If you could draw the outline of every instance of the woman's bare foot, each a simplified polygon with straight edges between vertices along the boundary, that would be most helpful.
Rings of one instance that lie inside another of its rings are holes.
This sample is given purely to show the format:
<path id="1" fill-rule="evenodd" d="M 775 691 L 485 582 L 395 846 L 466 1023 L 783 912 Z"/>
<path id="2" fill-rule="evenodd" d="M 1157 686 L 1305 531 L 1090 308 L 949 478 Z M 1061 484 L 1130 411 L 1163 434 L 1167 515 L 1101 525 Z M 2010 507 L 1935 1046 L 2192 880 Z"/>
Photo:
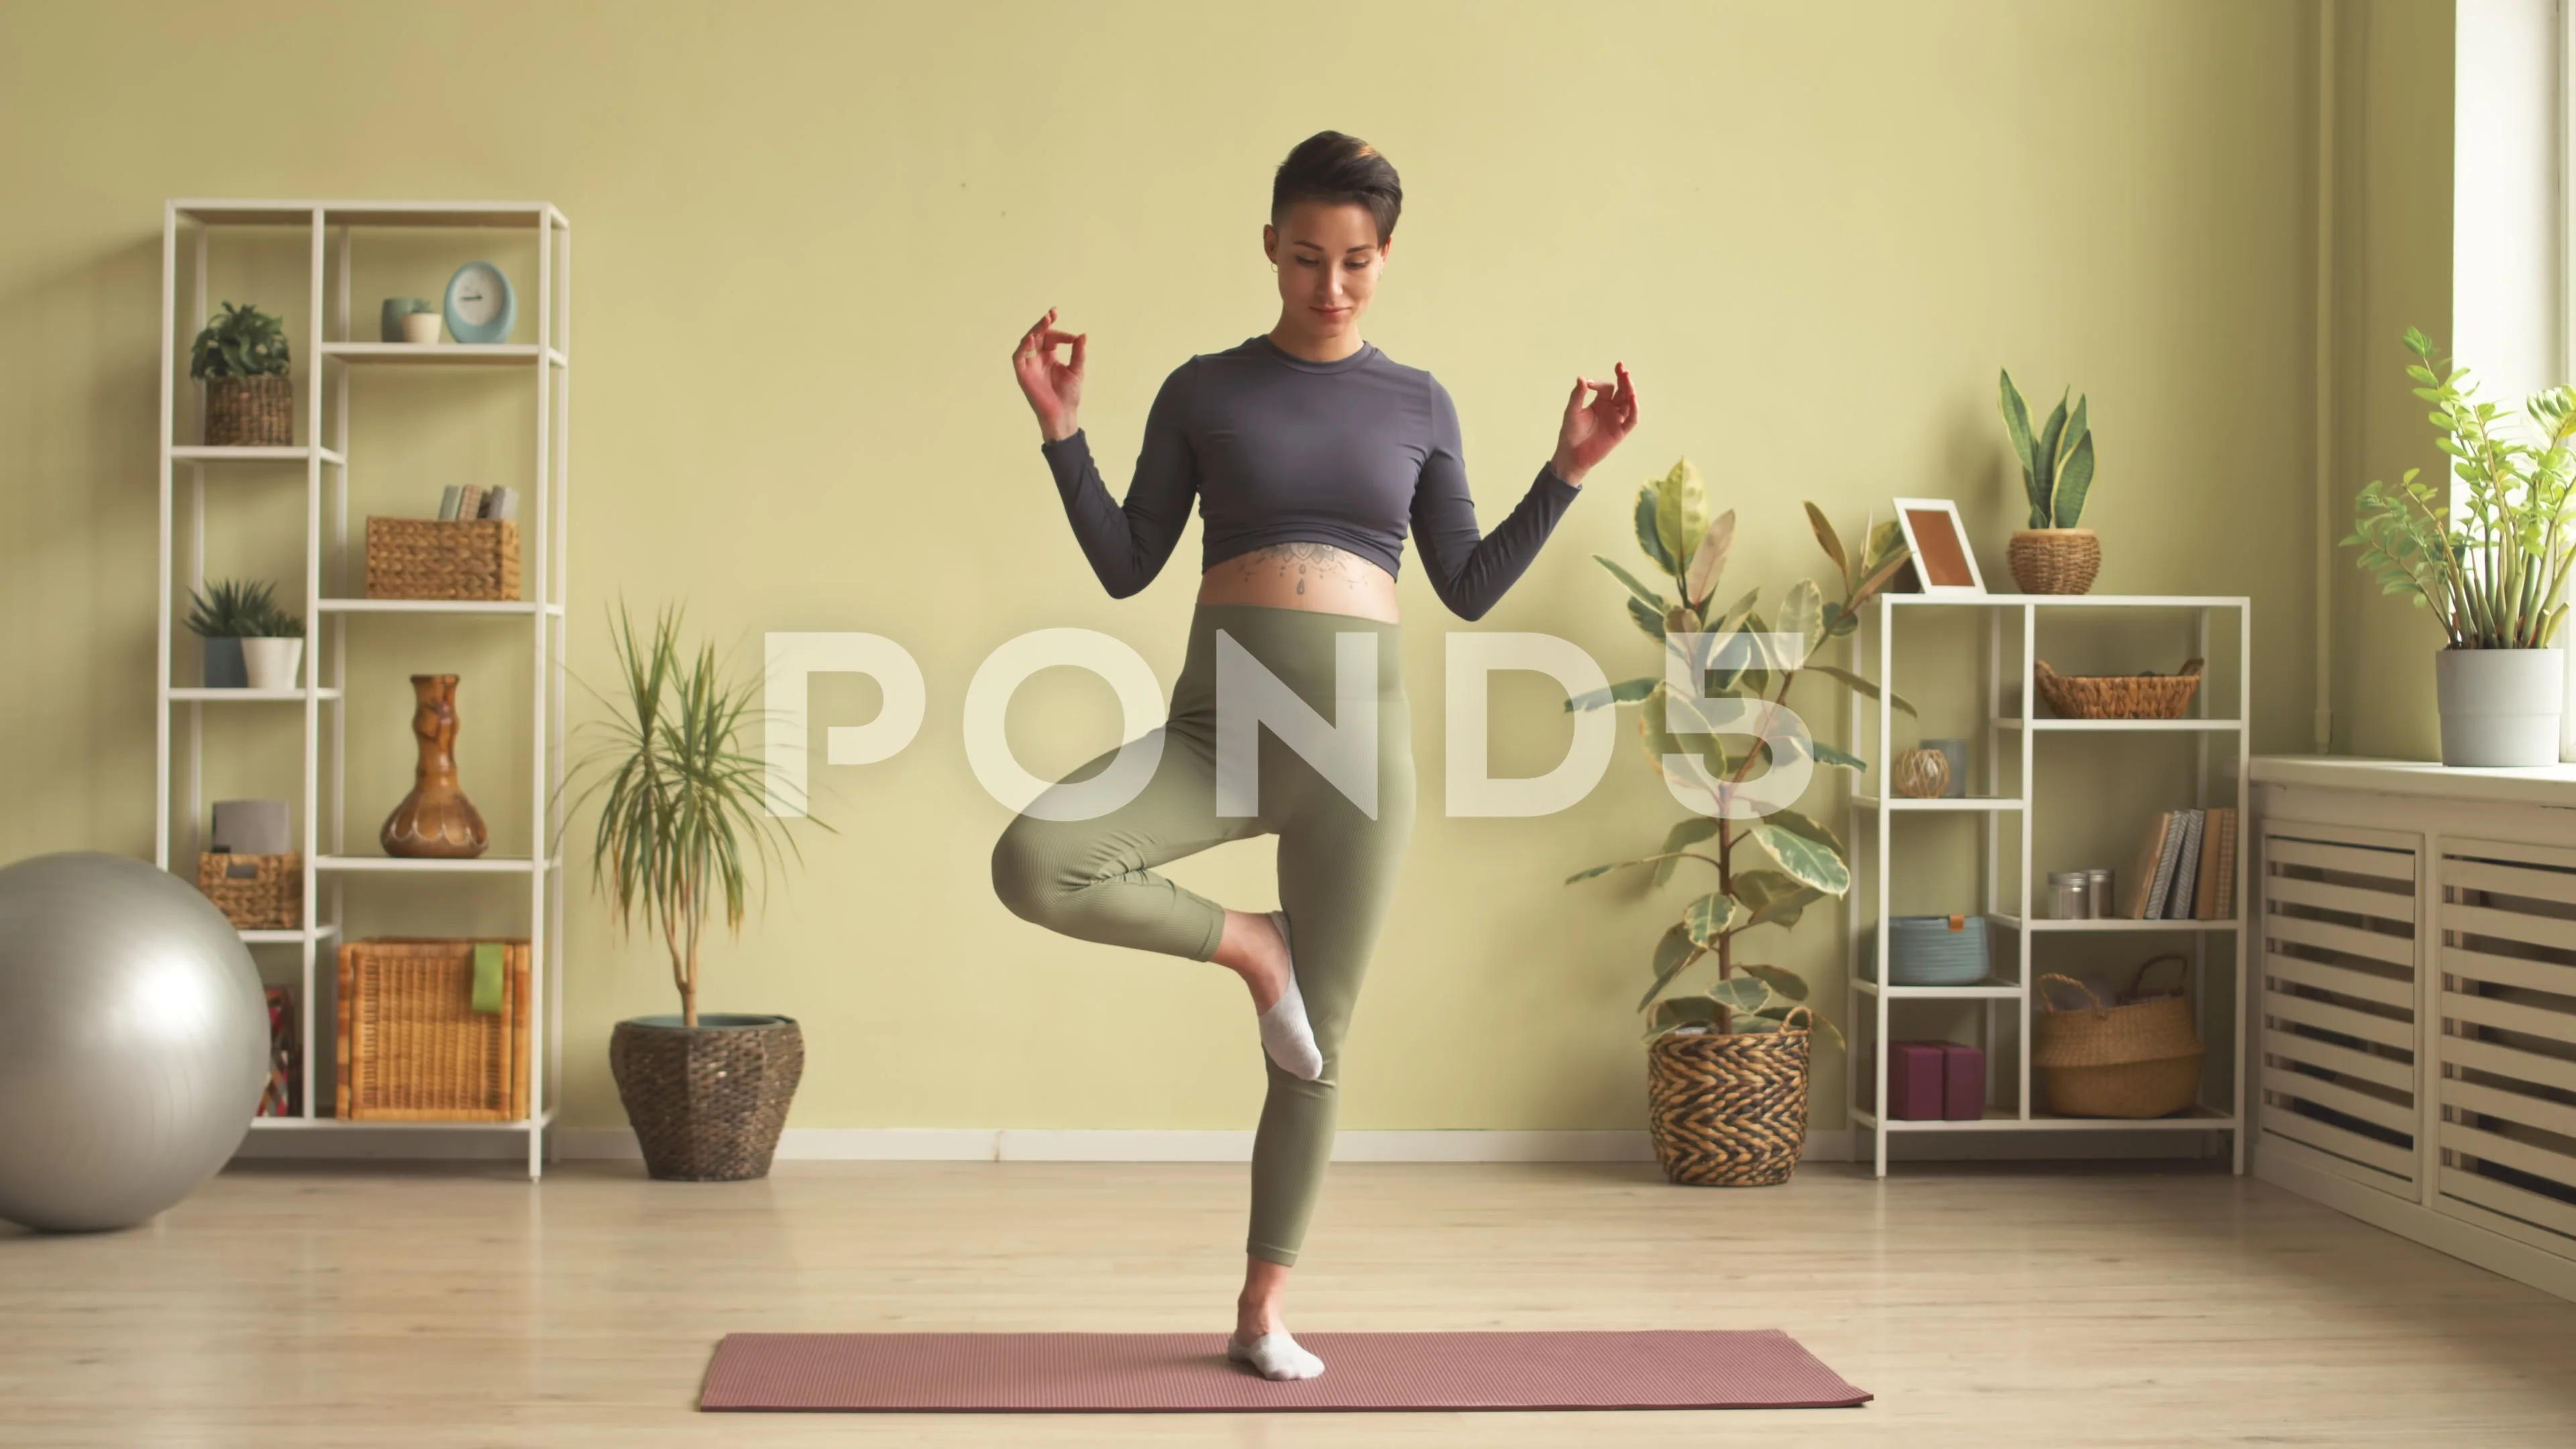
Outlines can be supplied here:
<path id="1" fill-rule="evenodd" d="M 1284 994 L 1291 974 L 1288 944 L 1269 914 L 1228 909 L 1215 962 L 1236 972 L 1249 986 L 1256 1012 L 1267 1012 Z"/>

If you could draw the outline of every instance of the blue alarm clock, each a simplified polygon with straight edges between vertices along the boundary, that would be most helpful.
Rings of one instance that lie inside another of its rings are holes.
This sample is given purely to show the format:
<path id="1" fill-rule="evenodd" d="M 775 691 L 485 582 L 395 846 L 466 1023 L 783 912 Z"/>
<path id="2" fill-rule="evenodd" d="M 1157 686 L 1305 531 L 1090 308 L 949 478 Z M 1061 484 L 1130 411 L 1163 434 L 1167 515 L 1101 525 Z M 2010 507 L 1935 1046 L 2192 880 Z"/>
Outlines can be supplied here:
<path id="1" fill-rule="evenodd" d="M 444 319 L 449 333 L 460 344 L 493 344 L 506 342 L 514 328 L 516 316 L 515 296 L 506 276 L 493 263 L 477 260 L 461 266 L 448 283 L 444 298 Z"/>

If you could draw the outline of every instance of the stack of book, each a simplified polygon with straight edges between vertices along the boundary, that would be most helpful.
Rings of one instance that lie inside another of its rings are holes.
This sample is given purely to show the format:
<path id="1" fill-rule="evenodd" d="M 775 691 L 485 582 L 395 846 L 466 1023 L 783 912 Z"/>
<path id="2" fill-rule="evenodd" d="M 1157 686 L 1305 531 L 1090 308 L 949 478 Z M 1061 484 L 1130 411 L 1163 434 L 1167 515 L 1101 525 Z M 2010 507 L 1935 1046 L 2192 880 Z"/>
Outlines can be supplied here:
<path id="1" fill-rule="evenodd" d="M 506 485 L 487 488 L 470 485 L 446 485 L 437 517 L 441 520 L 482 519 L 515 519 L 519 491 Z"/>
<path id="2" fill-rule="evenodd" d="M 2229 920 L 2236 916 L 2235 888 L 2238 826 L 2236 810 L 2229 808 L 2164 811 L 2147 832 L 2129 876 L 2121 914 L 2132 919 Z"/>

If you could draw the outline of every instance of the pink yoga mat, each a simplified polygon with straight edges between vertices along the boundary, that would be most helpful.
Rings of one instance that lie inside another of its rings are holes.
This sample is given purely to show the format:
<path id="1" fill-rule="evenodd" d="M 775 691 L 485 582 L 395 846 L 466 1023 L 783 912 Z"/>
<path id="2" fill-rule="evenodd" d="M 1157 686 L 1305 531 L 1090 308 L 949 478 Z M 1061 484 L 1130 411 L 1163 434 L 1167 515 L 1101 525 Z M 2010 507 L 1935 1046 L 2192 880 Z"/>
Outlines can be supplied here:
<path id="1" fill-rule="evenodd" d="M 1311 1380 L 1272 1382 L 1226 1360 L 1221 1333 L 734 1333 L 718 1344 L 700 1402 L 701 1410 L 1080 1412 L 1795 1408 L 1855 1406 L 1870 1399 L 1779 1330 L 1649 1330 L 1589 1332 L 1302 1333 L 1297 1340 L 1327 1362 L 1327 1373 Z"/>

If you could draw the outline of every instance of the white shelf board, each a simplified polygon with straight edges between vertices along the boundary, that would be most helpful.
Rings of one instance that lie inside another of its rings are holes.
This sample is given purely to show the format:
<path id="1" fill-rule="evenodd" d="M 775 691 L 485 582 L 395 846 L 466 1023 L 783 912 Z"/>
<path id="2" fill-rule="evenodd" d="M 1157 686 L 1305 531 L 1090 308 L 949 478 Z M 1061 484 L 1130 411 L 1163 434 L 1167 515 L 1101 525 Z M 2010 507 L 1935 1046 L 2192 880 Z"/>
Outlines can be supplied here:
<path id="1" fill-rule="evenodd" d="M 168 203 L 176 213 L 210 225 L 310 225 L 315 211 L 325 212 L 327 226 L 474 227 L 535 226 L 540 218 L 551 214 L 559 228 L 570 226 L 550 203 L 529 201 L 435 202 L 371 200 L 258 200 L 189 198 Z"/>
<path id="2" fill-rule="evenodd" d="M 2230 719 L 2060 719 L 2046 718 L 2027 722 L 2015 716 L 1994 720 L 1995 727 L 2015 731 L 2027 726 L 2042 732 L 2070 731 L 2081 732 L 2178 732 L 2233 731 L 2241 729 L 2241 721 Z"/>
<path id="3" fill-rule="evenodd" d="M 480 1131 L 521 1132 L 550 1125 L 556 1116 L 556 1109 L 548 1108 L 531 1119 L 516 1119 L 501 1121 L 454 1120 L 450 1121 L 393 1121 L 328 1117 L 278 1116 L 255 1116 L 251 1119 L 253 1130 L 430 1131 Z"/>
<path id="4" fill-rule="evenodd" d="M 1853 796 L 1853 804 L 1864 810 L 1877 810 L 1882 806 L 1898 812 L 1968 812 L 2021 810 L 2024 806 L 2022 799 L 2005 797 L 1943 797 L 1927 798 L 1895 797 L 1882 801 L 1878 796 L 1862 794 Z"/>
<path id="5" fill-rule="evenodd" d="M 304 462 L 318 455 L 324 463 L 335 466 L 345 465 L 345 457 L 335 450 L 317 446 L 290 446 L 256 447 L 180 445 L 171 447 L 170 456 L 174 462 L 209 463 Z"/>
<path id="6" fill-rule="evenodd" d="M 1885 1124 L 1889 1132 L 1936 1131 L 2207 1130 L 2233 1130 L 2238 1124 L 2232 1115 L 2204 1106 L 2196 1106 L 2190 1113 L 2171 1117 L 2144 1119 L 2069 1117 L 2039 1114 L 2025 1120 L 2009 1109 L 1988 1107 L 1984 1118 L 1969 1120 L 1890 1120 Z M 1878 1121 L 1870 1111 L 1855 1107 L 1851 1115 L 1865 1129 L 1875 1129 Z"/>
<path id="7" fill-rule="evenodd" d="M 2167 931 L 2229 931 L 2237 929 L 2240 923 L 2234 920 L 2097 918 L 2075 919 L 2034 918 L 2028 923 L 2031 930 L 2042 932 L 2103 933 L 2129 933 Z M 2022 923 L 2019 918 L 1998 916 L 1995 920 L 2017 929 Z"/>
<path id="8" fill-rule="evenodd" d="M 526 857 L 488 855 L 462 859 L 408 858 L 383 856 L 322 855 L 314 858 L 317 871 L 347 872 L 451 873 L 527 873 L 540 867 L 551 870 L 559 866 L 559 859 L 539 862 Z"/>
<path id="9" fill-rule="evenodd" d="M 404 343 L 326 342 L 322 348 L 323 357 L 351 364 L 394 364 L 456 366 L 497 366 L 528 365 L 541 360 L 561 366 L 565 360 L 562 352 L 532 344 L 410 344 Z"/>
<path id="10" fill-rule="evenodd" d="M 541 607 L 532 600 L 426 600 L 404 599 L 324 598 L 319 602 L 322 612 L 335 613 L 530 615 Z M 548 615 L 561 615 L 561 605 L 542 605 Z"/>
<path id="11" fill-rule="evenodd" d="M 298 944 L 307 939 L 326 939 L 338 936 L 339 927 L 333 923 L 307 929 L 260 929 L 242 930 L 237 933 L 244 944 Z"/>
<path id="12" fill-rule="evenodd" d="M 1886 988 L 1886 995 L 1891 999 L 2019 999 L 2023 994 L 2021 986 L 2010 982 L 1990 979 L 1983 982 L 1965 986 L 1941 986 L 1897 985 Z M 1853 983 L 1855 989 L 1866 995 L 1879 995 L 1880 988 L 1876 982 L 1863 978 L 1856 978 Z"/>
<path id="13" fill-rule="evenodd" d="M 308 691 L 300 688 L 276 689 L 174 687 L 166 692 L 172 702 L 228 702 L 251 701 L 274 702 L 299 702 L 307 697 Z M 314 698 L 336 701 L 342 698 L 342 691 L 335 687 L 326 687 L 311 692 Z"/>
<path id="14" fill-rule="evenodd" d="M 2105 608 L 2245 608 L 2251 596 L 2062 595 L 1988 594 L 1882 594 L 1889 604 L 1902 607 L 1946 606 L 1951 607 L 1984 607 L 2015 606 Z"/>

